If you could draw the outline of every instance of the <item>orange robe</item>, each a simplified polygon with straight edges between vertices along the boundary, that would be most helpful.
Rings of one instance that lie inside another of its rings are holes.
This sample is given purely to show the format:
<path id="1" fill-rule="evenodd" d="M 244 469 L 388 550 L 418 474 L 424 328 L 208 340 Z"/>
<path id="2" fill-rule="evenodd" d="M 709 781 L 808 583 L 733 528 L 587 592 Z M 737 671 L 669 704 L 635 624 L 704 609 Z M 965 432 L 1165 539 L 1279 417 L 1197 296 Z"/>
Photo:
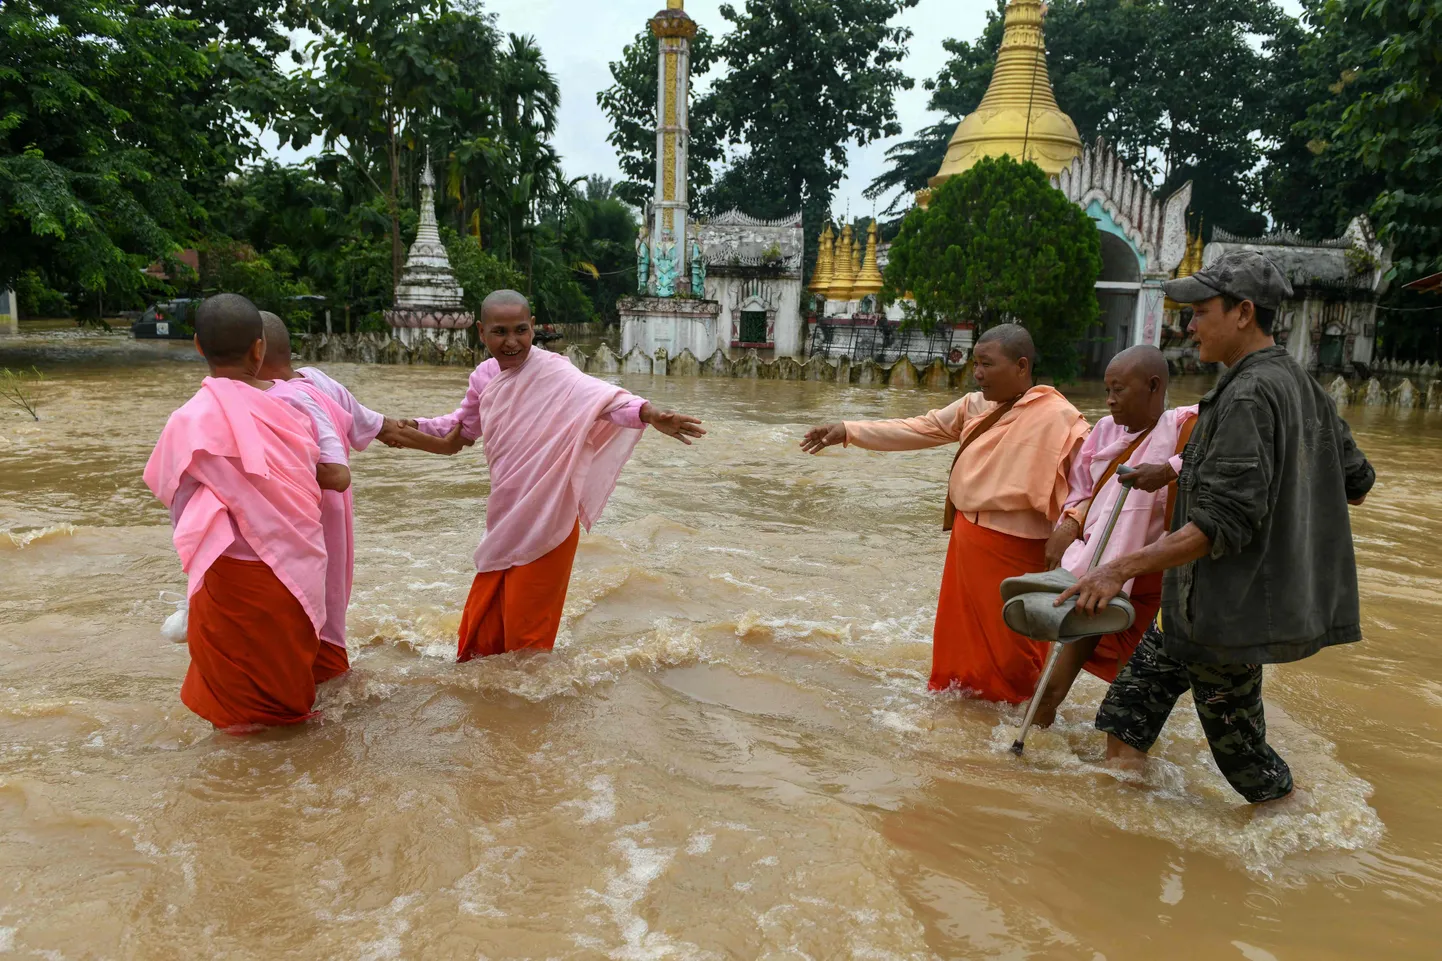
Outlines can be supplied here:
<path id="1" fill-rule="evenodd" d="M 313 669 L 318 649 L 324 646 L 310 617 L 297 599 L 264 562 L 221 556 L 213 562 L 197 591 L 190 598 L 187 637 L 191 660 L 181 691 L 182 702 L 197 715 L 222 729 L 295 724 L 311 718 L 316 691 Z"/>
<path id="2" fill-rule="evenodd" d="M 958 512 L 948 551 L 934 630 L 933 668 L 929 686 L 934 690 L 960 689 L 985 699 L 1021 703 L 1033 696 L 1047 646 L 1014 633 L 1004 625 L 1000 592 L 1001 580 L 1045 569 L 1045 545 L 1070 493 L 1068 477 L 1071 461 L 1089 430 L 1084 417 L 1054 388 L 1039 386 L 1031 388 L 992 428 L 972 442 L 953 467 L 948 490 Z M 918 450 L 956 443 L 997 407 L 975 392 L 942 409 L 911 419 L 847 423 L 847 444 L 880 451 Z"/>
<path id="3" fill-rule="evenodd" d="M 478 573 L 467 598 L 459 633 L 458 662 L 521 650 L 552 651 L 558 633 L 580 534 L 579 520 L 571 535 L 560 545 L 533 562 L 505 569 Z"/>
<path id="4" fill-rule="evenodd" d="M 317 653 L 313 667 L 313 676 L 316 684 L 321 684 L 346 674 L 350 669 L 347 650 L 334 644 L 328 643 L 322 643 Z"/>

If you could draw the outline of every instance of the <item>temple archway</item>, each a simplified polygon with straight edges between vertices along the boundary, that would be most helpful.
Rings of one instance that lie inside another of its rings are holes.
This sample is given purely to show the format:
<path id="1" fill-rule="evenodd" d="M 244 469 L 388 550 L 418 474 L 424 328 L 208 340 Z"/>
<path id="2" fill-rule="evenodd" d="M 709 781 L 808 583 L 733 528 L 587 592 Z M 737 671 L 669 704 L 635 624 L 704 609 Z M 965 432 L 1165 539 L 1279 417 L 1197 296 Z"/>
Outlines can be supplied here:
<path id="1" fill-rule="evenodd" d="M 1136 254 L 1127 242 L 1112 232 L 1102 229 L 1099 233 L 1102 257 L 1102 271 L 1096 287 L 1100 310 L 1098 320 L 1087 339 L 1084 351 L 1085 373 L 1089 376 L 1101 376 L 1114 355 L 1133 345 L 1135 324 L 1142 279 L 1141 266 Z"/>

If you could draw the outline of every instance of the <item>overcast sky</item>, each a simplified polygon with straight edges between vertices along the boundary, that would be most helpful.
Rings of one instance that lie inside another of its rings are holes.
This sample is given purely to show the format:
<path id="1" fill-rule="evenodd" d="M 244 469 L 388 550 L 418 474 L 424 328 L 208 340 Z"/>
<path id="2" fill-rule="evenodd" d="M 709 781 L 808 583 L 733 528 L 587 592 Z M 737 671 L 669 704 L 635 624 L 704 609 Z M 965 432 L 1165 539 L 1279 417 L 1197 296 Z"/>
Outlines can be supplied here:
<path id="1" fill-rule="evenodd" d="M 498 15 L 498 25 L 503 31 L 534 35 L 561 87 L 562 100 L 556 144 L 569 177 L 596 173 L 617 179 L 621 176 L 613 149 L 605 142 L 610 125 L 596 102 L 596 93 L 611 84 L 608 65 L 663 4 L 662 0 L 512 0 L 487 0 L 486 7 Z M 914 89 L 898 93 L 897 106 L 904 137 L 933 122 L 920 81 L 939 73 L 946 59 L 942 41 L 953 36 L 971 40 L 979 36 L 994 0 L 923 0 L 900 18 L 914 33 L 902 69 L 916 81 Z M 885 153 L 894 140 L 850 149 L 848 171 L 836 198 L 836 212 L 871 213 L 874 204 L 862 196 L 862 190 L 885 166 Z M 721 0 L 687 0 L 687 13 L 717 36 L 728 26 L 718 12 Z M 1294 15 L 1300 14 L 1300 0 L 1281 0 L 1282 7 Z M 293 160 L 297 155 L 287 150 L 276 153 L 281 160 Z M 739 7 L 745 0 L 732 0 Z"/>

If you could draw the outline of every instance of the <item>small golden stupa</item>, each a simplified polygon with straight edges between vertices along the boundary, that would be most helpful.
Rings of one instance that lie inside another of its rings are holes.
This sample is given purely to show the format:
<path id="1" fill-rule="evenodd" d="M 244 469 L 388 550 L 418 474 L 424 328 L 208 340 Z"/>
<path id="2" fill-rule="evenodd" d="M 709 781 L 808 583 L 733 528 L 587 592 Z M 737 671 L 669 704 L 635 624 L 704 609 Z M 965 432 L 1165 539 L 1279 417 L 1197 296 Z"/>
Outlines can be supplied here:
<path id="1" fill-rule="evenodd" d="M 851 290 L 854 285 L 858 271 L 853 260 L 854 244 L 852 225 L 846 224 L 843 228 L 841 237 L 836 246 L 834 260 L 834 275 L 826 295 L 829 300 L 844 302 L 851 299 Z"/>
<path id="2" fill-rule="evenodd" d="M 877 223 L 873 220 L 868 230 L 868 238 L 864 262 L 860 268 L 851 292 L 851 300 L 859 300 L 870 295 L 879 294 L 885 284 L 878 265 L 878 254 L 879 232 Z"/>
<path id="3" fill-rule="evenodd" d="M 825 296 L 834 277 L 835 236 L 829 223 L 827 223 L 819 239 L 818 257 L 812 279 L 807 289 L 814 294 Z"/>
<path id="4" fill-rule="evenodd" d="M 1050 176 L 1055 176 L 1082 153 L 1082 144 L 1075 124 L 1058 106 L 1050 83 L 1045 56 L 1043 28 L 1044 6 L 1042 0 L 1010 0 L 1005 13 L 1004 34 L 993 76 L 981 104 L 959 124 L 937 176 L 928 183 L 933 188 L 967 170 L 983 158 L 1007 155 L 1017 159 L 1033 161 Z"/>

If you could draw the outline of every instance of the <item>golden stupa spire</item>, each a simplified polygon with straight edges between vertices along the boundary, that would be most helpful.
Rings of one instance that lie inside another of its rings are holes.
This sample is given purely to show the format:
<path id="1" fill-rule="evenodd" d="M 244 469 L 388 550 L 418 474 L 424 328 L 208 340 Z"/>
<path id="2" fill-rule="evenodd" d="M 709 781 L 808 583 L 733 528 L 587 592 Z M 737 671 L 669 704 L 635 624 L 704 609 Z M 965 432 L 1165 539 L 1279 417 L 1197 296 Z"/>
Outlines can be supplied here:
<path id="1" fill-rule="evenodd" d="M 811 282 L 807 289 L 813 293 L 824 296 L 827 291 L 834 276 L 835 236 L 829 223 L 827 223 L 819 240 L 818 258 Z"/>
<path id="2" fill-rule="evenodd" d="M 667 0 L 666 8 L 671 9 L 684 10 L 684 0 Z"/>
<path id="3" fill-rule="evenodd" d="M 868 239 L 864 262 L 860 269 L 852 291 L 852 300 L 880 293 L 884 285 L 884 280 L 878 265 L 879 227 L 874 219 L 868 230 Z"/>
<path id="4" fill-rule="evenodd" d="M 829 300 L 845 302 L 851 300 L 851 290 L 857 277 L 853 259 L 854 248 L 853 229 L 849 223 L 843 226 L 841 237 L 837 244 L 834 261 L 835 265 L 832 283 L 828 287 L 827 296 Z"/>
<path id="5" fill-rule="evenodd" d="M 1016 159 L 1033 161 L 1050 176 L 1055 176 L 1083 152 L 1075 123 L 1057 106 L 1046 64 L 1043 28 L 1044 6 L 1042 0 L 1010 0 L 1005 13 L 1004 34 L 993 76 L 981 104 L 959 124 L 937 176 L 929 182 L 932 188 L 967 170 L 984 157 L 998 157 L 1006 153 Z"/>

